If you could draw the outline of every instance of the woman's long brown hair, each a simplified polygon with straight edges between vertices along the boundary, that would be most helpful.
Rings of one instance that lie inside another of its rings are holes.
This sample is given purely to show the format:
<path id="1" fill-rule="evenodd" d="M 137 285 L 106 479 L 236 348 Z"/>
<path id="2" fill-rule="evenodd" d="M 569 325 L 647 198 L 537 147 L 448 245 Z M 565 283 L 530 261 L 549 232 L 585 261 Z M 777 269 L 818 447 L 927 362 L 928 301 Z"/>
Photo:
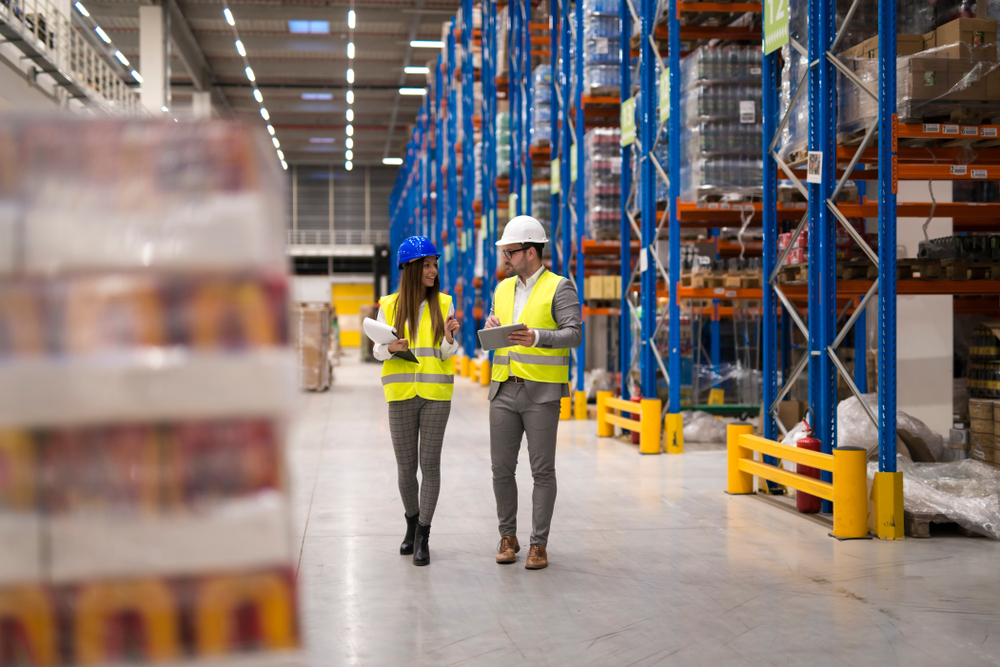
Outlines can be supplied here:
<path id="1" fill-rule="evenodd" d="M 395 329 L 401 338 L 406 324 L 411 344 L 417 340 L 417 325 L 420 315 L 419 306 L 426 299 L 430 313 L 433 336 L 435 346 L 439 345 L 444 335 L 444 322 L 438 298 L 440 287 L 439 277 L 435 278 L 433 286 L 425 288 L 422 282 L 424 258 L 410 262 L 405 265 L 401 274 L 399 294 L 396 303 Z"/>

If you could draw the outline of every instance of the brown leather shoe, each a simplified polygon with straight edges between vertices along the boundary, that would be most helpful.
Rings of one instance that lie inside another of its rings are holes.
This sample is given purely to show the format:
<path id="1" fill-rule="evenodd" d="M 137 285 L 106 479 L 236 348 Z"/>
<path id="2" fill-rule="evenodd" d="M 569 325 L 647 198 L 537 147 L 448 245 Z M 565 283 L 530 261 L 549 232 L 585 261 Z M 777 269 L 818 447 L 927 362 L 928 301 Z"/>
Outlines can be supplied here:
<path id="1" fill-rule="evenodd" d="M 546 550 L 545 546 L 538 544 L 530 544 L 529 553 L 526 562 L 525 568 L 527 569 L 534 570 L 546 568 L 548 564 Z"/>
<path id="2" fill-rule="evenodd" d="M 495 560 L 499 564 L 510 564 L 515 562 L 515 554 L 521 550 L 516 536 L 503 536 L 498 547 L 498 553 Z"/>

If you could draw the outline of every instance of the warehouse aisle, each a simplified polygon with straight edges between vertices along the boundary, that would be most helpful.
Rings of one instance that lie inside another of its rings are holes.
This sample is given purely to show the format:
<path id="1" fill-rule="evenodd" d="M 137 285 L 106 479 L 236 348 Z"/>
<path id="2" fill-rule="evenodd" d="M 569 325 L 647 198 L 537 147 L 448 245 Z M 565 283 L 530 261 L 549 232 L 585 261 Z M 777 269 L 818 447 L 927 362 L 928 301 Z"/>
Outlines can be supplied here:
<path id="1" fill-rule="evenodd" d="M 755 498 L 725 496 L 723 451 L 693 451 L 681 456 L 639 456 L 634 446 L 615 440 L 596 440 L 594 422 L 562 422 L 557 463 L 559 494 L 549 547 L 550 568 L 538 572 L 523 569 L 524 548 L 515 566 L 497 566 L 493 560 L 498 539 L 490 478 L 486 389 L 459 378 L 445 444 L 442 493 L 431 535 L 432 565 L 419 569 L 397 552 L 404 525 L 377 366 L 347 360 L 327 394 L 303 394 L 301 417 L 291 436 L 290 457 L 295 496 L 304 635 L 315 665 L 712 665 L 1000 665 L 999 543 L 960 537 L 887 543 L 872 541 L 838 542 L 826 536 L 829 529 Z M 526 543 L 530 527 L 530 476 L 523 453 L 518 475 L 521 492 L 519 536 Z"/>

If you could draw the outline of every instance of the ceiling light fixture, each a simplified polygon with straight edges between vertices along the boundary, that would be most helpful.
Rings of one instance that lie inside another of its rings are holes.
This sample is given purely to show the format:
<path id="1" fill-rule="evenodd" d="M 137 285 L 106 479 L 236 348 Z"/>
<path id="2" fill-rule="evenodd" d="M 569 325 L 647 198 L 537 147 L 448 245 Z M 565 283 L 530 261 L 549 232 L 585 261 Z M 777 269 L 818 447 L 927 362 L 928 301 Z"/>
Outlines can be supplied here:
<path id="1" fill-rule="evenodd" d="M 289 31 L 294 34 L 329 34 L 329 22 L 320 20 L 288 20 Z"/>
<path id="2" fill-rule="evenodd" d="M 141 76 L 136 70 L 132 69 L 130 73 L 132 76 L 137 82 L 141 83 L 143 82 L 143 78 Z"/>
<path id="3" fill-rule="evenodd" d="M 349 137 L 345 139 L 345 147 L 348 149 L 352 149 L 354 144 L 353 139 Z"/>
<path id="4" fill-rule="evenodd" d="M 353 42 L 349 42 L 347 46 L 347 54 L 349 59 L 355 59 L 355 46 Z"/>
<path id="5" fill-rule="evenodd" d="M 322 137 L 317 138 L 310 138 L 310 143 L 317 144 L 332 144 L 335 140 L 332 138 Z"/>
<path id="6" fill-rule="evenodd" d="M 281 161 L 285 159 L 285 157 L 282 151 L 280 149 L 276 151 L 277 155 Z"/>
<path id="7" fill-rule="evenodd" d="M 287 163 L 283 160 L 281 160 L 281 164 L 284 170 L 287 170 L 288 168 L 288 167 Z"/>
<path id="8" fill-rule="evenodd" d="M 353 83 L 354 81 L 354 72 L 353 68 L 348 68 L 346 74 L 346 78 L 348 83 Z"/>
<path id="9" fill-rule="evenodd" d="M 110 38 L 100 26 L 96 26 L 95 31 L 101 38 L 104 42 L 110 44 L 111 40 Z"/>
<path id="10" fill-rule="evenodd" d="M 345 168 L 347 171 L 351 171 L 353 169 L 353 165 L 351 161 L 347 161 L 345 164 Z"/>
<path id="11" fill-rule="evenodd" d="M 272 142 L 275 148 L 280 148 L 280 144 L 279 140 L 276 137 L 272 137 Z"/>
<path id="12" fill-rule="evenodd" d="M 161 105 L 161 111 L 165 112 L 169 112 L 169 110 L 167 106 L 163 105 L 162 107 Z"/>
<path id="13" fill-rule="evenodd" d="M 431 40 L 412 40 L 410 43 L 410 47 L 415 48 L 436 48 L 440 49 L 444 47 L 443 41 Z"/>
<path id="14" fill-rule="evenodd" d="M 261 93 L 258 88 L 257 90 L 256 87 L 253 91 L 253 95 L 255 99 L 258 103 L 262 103 L 263 102 L 263 98 Z"/>
<path id="15" fill-rule="evenodd" d="M 430 70 L 429 71 L 429 67 L 423 66 L 408 66 L 403 69 L 406 74 L 428 74 Z"/>
<path id="16" fill-rule="evenodd" d="M 224 15 L 227 22 L 230 26 L 235 26 L 235 21 L 233 16 L 231 12 L 228 7 L 225 7 L 223 11 L 224 11 Z"/>
<path id="17" fill-rule="evenodd" d="M 346 100 L 348 104 L 353 104 L 354 102 L 354 94 L 353 90 L 348 90 L 346 94 Z"/>
<path id="18" fill-rule="evenodd" d="M 235 42 L 235 45 L 238 52 L 242 57 L 246 57 L 247 54 L 244 46 L 241 40 L 237 39 Z"/>
<path id="19" fill-rule="evenodd" d="M 247 78 L 252 82 L 256 81 L 255 80 L 255 76 L 253 71 L 251 67 L 247 66 L 246 66 L 245 71 Z"/>
<path id="20" fill-rule="evenodd" d="M 356 15 L 354 10 L 349 10 L 348 15 L 348 25 L 350 29 L 354 29 L 356 25 Z"/>
<path id="21" fill-rule="evenodd" d="M 275 135 L 275 131 L 272 125 L 268 124 L 267 129 L 270 135 L 273 136 Z"/>
<path id="22" fill-rule="evenodd" d="M 390 166 L 398 166 L 403 164 L 402 158 L 396 157 L 387 157 L 382 159 L 382 164 Z"/>
<path id="23" fill-rule="evenodd" d="M 267 109 L 263 107 L 259 110 L 261 115 L 265 120 L 269 120 L 269 114 Z"/>
<path id="24" fill-rule="evenodd" d="M 354 113 L 352 109 L 348 108 L 346 111 L 346 118 L 348 122 L 353 122 L 354 118 Z"/>
<path id="25" fill-rule="evenodd" d="M 114 54 L 119 61 L 125 66 L 129 66 L 130 64 L 128 60 L 120 50 L 116 50 Z"/>
<path id="26" fill-rule="evenodd" d="M 304 93 L 301 95 L 301 99 L 306 100 L 332 100 L 332 93 Z"/>
<path id="27" fill-rule="evenodd" d="M 353 160 L 353 151 L 351 150 L 346 150 L 345 153 L 345 159 L 349 161 Z"/>
<path id="28" fill-rule="evenodd" d="M 75 2 L 74 6 L 76 7 L 76 8 L 83 16 L 90 17 L 90 14 L 80 2 Z"/>
<path id="29" fill-rule="evenodd" d="M 399 89 L 399 93 L 402 95 L 419 96 L 426 95 L 426 88 L 408 88 L 404 87 Z"/>
<path id="30" fill-rule="evenodd" d="M 354 132 L 354 129 L 352 125 L 348 124 L 345 128 L 345 132 L 348 137 L 352 137 Z"/>

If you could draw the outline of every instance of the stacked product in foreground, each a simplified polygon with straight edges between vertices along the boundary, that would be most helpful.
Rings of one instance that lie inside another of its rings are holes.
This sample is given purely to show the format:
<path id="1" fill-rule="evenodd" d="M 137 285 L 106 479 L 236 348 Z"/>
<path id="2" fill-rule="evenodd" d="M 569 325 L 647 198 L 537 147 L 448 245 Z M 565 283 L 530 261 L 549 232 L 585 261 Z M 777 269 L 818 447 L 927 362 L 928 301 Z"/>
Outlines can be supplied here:
<path id="1" fill-rule="evenodd" d="M 507 112 L 498 112 L 496 118 L 496 162 L 497 176 L 509 176 L 510 170 L 510 133 L 509 122 L 510 114 Z"/>
<path id="2" fill-rule="evenodd" d="M 274 152 L 258 145 L 248 129 L 232 123 L 188 124 L 50 119 L 4 122 L 0 128 L 0 358 L 0 566 L 0 624 L 4 629 L 3 655 L 19 665 L 172 664 L 299 664 L 299 636 L 284 452 L 286 418 L 294 392 L 295 361 L 288 346 L 282 191 Z"/>
<path id="3" fill-rule="evenodd" d="M 552 73 L 550 64 L 540 64 L 535 69 L 533 75 L 532 92 L 533 104 L 531 112 L 532 125 L 531 146 L 547 146 L 551 140 L 551 93 Z"/>
<path id="4" fill-rule="evenodd" d="M 595 97 L 604 96 L 616 97 L 620 95 L 621 31 L 619 14 L 620 4 L 611 0 L 583 0 L 583 95 Z"/>
<path id="5" fill-rule="evenodd" d="M 585 183 L 586 199 L 584 222 L 587 236 L 595 240 L 614 240 L 620 238 L 621 202 L 621 183 L 620 128 L 595 128 L 586 133 L 584 139 L 585 163 Z"/>
<path id="6" fill-rule="evenodd" d="M 681 73 L 684 96 L 682 115 L 683 137 L 681 179 L 682 198 L 690 202 L 728 195 L 750 197 L 759 194 L 762 186 L 761 50 L 759 46 L 729 46 L 725 47 L 700 47 L 683 60 Z"/>

